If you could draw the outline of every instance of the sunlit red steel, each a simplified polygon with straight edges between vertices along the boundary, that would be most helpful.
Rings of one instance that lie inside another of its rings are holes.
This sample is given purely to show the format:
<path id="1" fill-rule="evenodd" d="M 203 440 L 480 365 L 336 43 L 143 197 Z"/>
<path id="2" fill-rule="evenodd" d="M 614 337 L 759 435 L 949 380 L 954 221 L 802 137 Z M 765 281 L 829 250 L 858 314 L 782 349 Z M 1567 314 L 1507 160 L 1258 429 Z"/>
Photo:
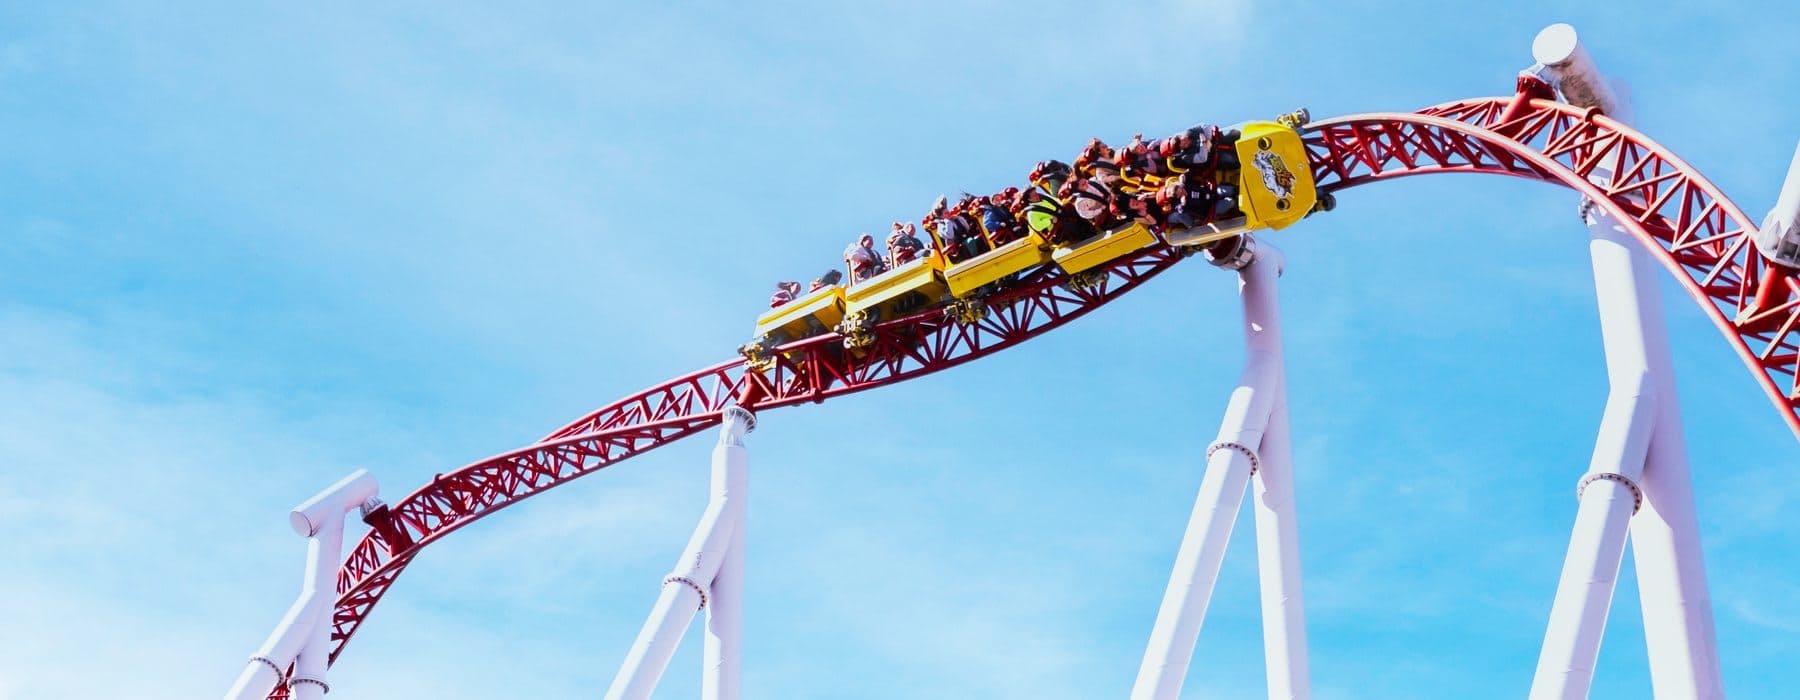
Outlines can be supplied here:
<path id="1" fill-rule="evenodd" d="M 877 325 L 874 343 L 860 359 L 847 356 L 835 334 L 784 345 L 767 373 L 748 372 L 742 360 L 733 360 L 656 385 L 582 417 L 536 443 L 442 475 L 368 520 L 374 529 L 359 542 L 339 572 L 332 634 L 333 660 L 411 560 L 425 547 L 470 522 L 546 489 L 718 424 L 724 405 L 741 397 L 760 410 L 829 398 L 929 374 L 1008 348 L 1083 315 L 1130 290 L 1183 259 L 1180 251 L 1158 246 L 1106 265 L 1107 277 L 1097 288 L 1071 289 L 1057 269 L 1046 266 L 990 300 L 990 315 L 975 324 L 962 325 L 934 311 Z M 1796 393 L 1796 327 L 1800 325 L 1800 285 L 1786 277 L 1787 296 L 1739 325 L 1733 319 L 1750 304 L 1769 269 L 1750 243 L 1752 222 L 1696 171 L 1656 143 L 1604 116 L 1529 95 L 1456 101 L 1413 113 L 1364 114 L 1311 123 L 1306 128 L 1312 170 L 1322 190 L 1332 191 L 1394 177 L 1447 172 L 1493 173 L 1558 183 L 1576 190 L 1634 226 L 1634 233 L 1687 288 L 1746 362 L 1796 435 L 1800 437 L 1800 395 Z M 277 685 L 270 698 L 286 697 L 286 688 Z"/>
<path id="2" fill-rule="evenodd" d="M 1689 291 L 1750 369 L 1792 431 L 1800 437 L 1800 385 L 1796 385 L 1797 341 L 1795 331 L 1800 322 L 1800 287 L 1789 274 L 1772 278 L 1788 289 L 1758 309 L 1754 300 L 1771 268 L 1751 243 L 1756 224 L 1704 177 L 1665 148 L 1606 116 L 1551 100 L 1533 99 L 1522 110 L 1507 97 L 1450 102 L 1415 114 L 1364 114 L 1313 123 L 1307 140 L 1315 177 L 1323 189 L 1337 190 L 1390 178 L 1445 172 L 1495 173 L 1556 183 L 1572 188 L 1613 213 Z M 1735 319 L 1748 308 L 1755 312 L 1741 324 Z"/>

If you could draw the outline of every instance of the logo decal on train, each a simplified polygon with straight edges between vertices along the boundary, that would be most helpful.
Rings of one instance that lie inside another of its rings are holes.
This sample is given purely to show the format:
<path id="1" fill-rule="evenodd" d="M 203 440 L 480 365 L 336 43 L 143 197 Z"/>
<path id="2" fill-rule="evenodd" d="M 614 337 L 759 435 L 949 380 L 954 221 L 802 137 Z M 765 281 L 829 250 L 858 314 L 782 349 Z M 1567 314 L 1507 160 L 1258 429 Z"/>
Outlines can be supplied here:
<path id="1" fill-rule="evenodd" d="M 1263 150 L 1254 155 L 1253 164 L 1259 173 L 1264 186 L 1279 198 L 1286 198 L 1291 196 L 1296 177 L 1279 155 L 1272 151 Z"/>

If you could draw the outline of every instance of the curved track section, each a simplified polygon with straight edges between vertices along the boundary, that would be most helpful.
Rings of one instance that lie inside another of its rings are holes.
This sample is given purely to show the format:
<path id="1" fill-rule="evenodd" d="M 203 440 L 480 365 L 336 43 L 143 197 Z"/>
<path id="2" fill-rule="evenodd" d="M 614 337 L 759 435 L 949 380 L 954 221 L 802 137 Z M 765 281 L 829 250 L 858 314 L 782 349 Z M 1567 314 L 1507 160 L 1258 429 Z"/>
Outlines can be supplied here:
<path id="1" fill-rule="evenodd" d="M 550 488 L 713 426 L 728 402 L 741 401 L 759 410 L 830 398 L 933 373 L 1010 347 L 1066 323 L 1129 291 L 1183 259 L 1184 252 L 1159 245 L 1105 265 L 1106 277 L 1095 288 L 1070 288 L 1060 270 L 1048 265 L 988 300 L 991 312 L 977 324 L 959 324 L 935 310 L 879 324 L 874 343 L 860 359 L 845 354 L 835 333 L 783 345 L 767 372 L 750 372 L 741 360 L 723 363 L 645 389 L 572 422 L 535 444 L 446 473 L 367 519 L 374 529 L 357 544 L 339 572 L 332 635 L 332 660 L 420 550 L 473 521 Z M 1415 113 L 1366 114 L 1308 124 L 1307 144 L 1315 178 L 1327 192 L 1402 176 L 1451 172 L 1495 173 L 1564 184 L 1614 213 L 1684 284 L 1747 363 L 1796 435 L 1800 435 L 1800 402 L 1781 389 L 1794 386 L 1800 289 L 1791 279 L 1784 302 L 1740 326 L 1732 320 L 1750 301 L 1767 267 L 1748 240 L 1755 226 L 1717 189 L 1666 149 L 1610 119 L 1557 102 L 1516 98 L 1489 98 L 1449 103 Z M 286 697 L 286 688 L 278 685 L 269 697 Z"/>
<path id="2" fill-rule="evenodd" d="M 549 488 L 718 424 L 726 403 L 741 399 L 758 410 L 822 400 L 932 373 L 1002 350 L 1075 319 L 1127 292 L 1181 260 L 1182 252 L 1159 246 L 1110 263 L 1098 287 L 1070 290 L 1059 270 L 1041 268 L 1010 289 L 989 299 L 988 316 L 971 325 L 952 321 L 936 310 L 880 324 L 874 330 L 875 342 L 861 359 L 842 351 L 840 337 L 830 333 L 780 347 L 775 366 L 763 373 L 750 372 L 741 360 L 720 364 L 649 388 L 592 413 L 533 444 L 444 474 L 370 519 L 376 528 L 357 544 L 340 571 L 333 625 L 333 660 L 407 564 L 425 546 L 482 517 Z"/>
<path id="3" fill-rule="evenodd" d="M 1345 117 L 1309 124 L 1307 142 L 1315 178 L 1322 190 L 1337 190 L 1396 177 L 1447 172 L 1494 173 L 1556 183 L 1572 188 L 1619 219 L 1690 292 L 1749 368 L 1791 430 L 1800 437 L 1800 387 L 1795 376 L 1800 359 L 1800 285 L 1789 275 L 1779 281 L 1788 287 L 1773 306 L 1739 322 L 1739 315 L 1753 303 L 1769 267 L 1750 240 L 1757 226 L 1710 182 L 1664 147 L 1610 118 L 1556 101 L 1488 98 L 1447 103 L 1415 114 L 1370 114 Z"/>

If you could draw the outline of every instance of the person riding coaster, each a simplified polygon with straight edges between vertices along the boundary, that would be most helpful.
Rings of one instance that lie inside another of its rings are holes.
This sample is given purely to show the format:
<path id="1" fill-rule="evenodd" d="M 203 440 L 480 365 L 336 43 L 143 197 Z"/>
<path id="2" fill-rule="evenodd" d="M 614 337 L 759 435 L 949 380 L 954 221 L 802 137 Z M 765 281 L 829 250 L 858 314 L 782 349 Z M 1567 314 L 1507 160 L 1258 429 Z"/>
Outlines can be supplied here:
<path id="1" fill-rule="evenodd" d="M 1058 160 L 1039 161 L 1029 174 L 1028 179 L 1032 186 L 1043 194 L 1052 197 L 1056 194 L 1072 174 L 1072 167 Z"/>
<path id="2" fill-rule="evenodd" d="M 1165 212 L 1168 227 L 1187 229 L 1214 222 L 1228 220 L 1239 216 L 1236 185 L 1216 183 L 1197 174 L 1198 171 L 1190 171 L 1170 180 L 1156 193 L 1155 200 L 1157 206 Z"/>
<path id="3" fill-rule="evenodd" d="M 1118 151 L 1117 161 L 1120 166 L 1122 180 L 1138 193 L 1145 194 L 1154 193 L 1166 179 L 1178 174 L 1168 166 L 1161 152 L 1167 139 L 1162 139 L 1146 142 L 1140 134 L 1135 134 L 1132 141 Z"/>
<path id="4" fill-rule="evenodd" d="M 887 261 L 889 269 L 894 269 L 911 262 L 918 258 L 924 247 L 922 242 L 916 235 L 916 230 L 911 223 L 894 222 L 891 231 L 886 241 L 888 253 Z"/>
<path id="5" fill-rule="evenodd" d="M 842 272 L 835 269 L 831 269 L 826 271 L 812 281 L 808 290 L 809 293 L 831 286 L 837 285 L 842 279 Z"/>
<path id="6" fill-rule="evenodd" d="M 775 308 L 791 302 L 801 294 L 800 284 L 796 281 L 782 281 L 775 284 L 776 289 L 770 296 L 769 308 Z"/>
<path id="7" fill-rule="evenodd" d="M 967 212 L 974 195 L 965 194 L 955 207 L 948 206 L 946 197 L 940 197 L 921 223 L 934 235 L 940 245 L 940 251 L 950 263 L 966 261 L 987 251 L 987 246 L 974 220 Z"/>
<path id="8" fill-rule="evenodd" d="M 873 236 L 864 232 L 858 240 L 846 249 L 843 256 L 851 275 L 852 284 L 859 283 L 885 271 L 886 263 L 883 256 L 873 249 Z"/>
<path id="9" fill-rule="evenodd" d="M 1079 218 L 1095 231 L 1105 231 L 1124 223 L 1116 210 L 1114 191 L 1097 178 L 1077 177 L 1066 182 L 1058 195 Z"/>
<path id="10" fill-rule="evenodd" d="M 1075 176 L 1093 179 L 1110 189 L 1121 187 L 1122 177 L 1118 158 L 1119 154 L 1095 137 L 1076 159 L 1074 166 Z"/>
<path id="11" fill-rule="evenodd" d="M 1023 237 L 1026 233 L 1024 226 L 1020 223 L 1010 210 L 1009 206 L 1018 196 L 1020 192 L 1017 187 L 1010 187 L 1005 190 L 978 201 L 979 217 L 980 224 L 994 246 L 1001 246 Z"/>
<path id="12" fill-rule="evenodd" d="M 1237 131 L 1226 132 L 1213 125 L 1202 123 L 1160 141 L 1158 152 L 1167 168 L 1175 173 L 1197 170 L 1204 175 L 1219 170 L 1231 171 L 1240 167 L 1235 149 L 1231 147 L 1238 137 Z"/>

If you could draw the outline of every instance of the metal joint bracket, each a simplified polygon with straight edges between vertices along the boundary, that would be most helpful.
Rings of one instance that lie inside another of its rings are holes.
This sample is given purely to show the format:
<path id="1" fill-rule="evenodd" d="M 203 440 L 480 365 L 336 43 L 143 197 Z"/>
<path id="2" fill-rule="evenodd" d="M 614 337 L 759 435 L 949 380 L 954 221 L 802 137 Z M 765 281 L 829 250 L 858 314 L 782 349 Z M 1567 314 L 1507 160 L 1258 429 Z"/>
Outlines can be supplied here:
<path id="1" fill-rule="evenodd" d="M 1579 501 L 1588 485 L 1598 480 L 1611 480 L 1622 484 L 1632 491 L 1634 498 L 1634 515 L 1640 510 L 1643 500 L 1643 495 L 1639 486 L 1631 479 L 1621 474 L 1609 472 L 1601 472 L 1587 475 L 1579 481 L 1577 488 L 1577 500 Z"/>
<path id="2" fill-rule="evenodd" d="M 1578 207 L 1578 218 L 1585 224 L 1589 217 L 1591 211 L 1595 208 L 1596 204 L 1589 198 L 1583 196 Z"/>
<path id="3" fill-rule="evenodd" d="M 667 576 L 663 581 L 664 586 L 670 583 L 681 583 L 689 587 L 697 593 L 699 597 L 699 608 L 703 609 L 707 607 L 708 603 L 708 594 L 706 589 L 689 577 L 677 575 Z"/>
<path id="4" fill-rule="evenodd" d="M 1213 454 L 1222 449 L 1234 450 L 1246 456 L 1251 466 L 1250 474 L 1254 475 L 1260 466 L 1260 461 L 1255 451 L 1239 443 L 1222 441 L 1213 443 L 1206 452 L 1206 459 L 1209 460 Z"/>
<path id="5" fill-rule="evenodd" d="M 1239 271 L 1249 266 L 1256 258 L 1256 246 L 1254 237 L 1247 233 L 1235 237 L 1236 245 L 1224 250 L 1215 252 L 1211 246 L 1204 247 L 1207 260 L 1214 266 L 1231 271 Z"/>
<path id="6" fill-rule="evenodd" d="M 378 497 L 372 496 L 357 507 L 358 511 L 359 517 L 366 520 L 375 511 L 385 505 Z"/>
<path id="7" fill-rule="evenodd" d="M 745 434 L 753 432 L 756 426 L 756 421 L 755 414 L 747 409 L 737 405 L 732 405 L 724 410 L 724 416 L 727 418 L 736 417 L 745 424 Z"/>
<path id="8" fill-rule="evenodd" d="M 277 678 L 284 677 L 286 674 L 279 666 L 270 659 L 260 656 L 250 656 L 249 661 L 259 662 L 267 666 L 276 674 Z"/>
<path id="9" fill-rule="evenodd" d="M 293 690 L 295 685 L 304 683 L 308 683 L 320 686 L 322 694 L 329 694 L 330 688 L 328 684 L 322 680 L 314 678 L 301 676 L 295 676 L 288 681 L 287 685 L 290 690 Z"/>

